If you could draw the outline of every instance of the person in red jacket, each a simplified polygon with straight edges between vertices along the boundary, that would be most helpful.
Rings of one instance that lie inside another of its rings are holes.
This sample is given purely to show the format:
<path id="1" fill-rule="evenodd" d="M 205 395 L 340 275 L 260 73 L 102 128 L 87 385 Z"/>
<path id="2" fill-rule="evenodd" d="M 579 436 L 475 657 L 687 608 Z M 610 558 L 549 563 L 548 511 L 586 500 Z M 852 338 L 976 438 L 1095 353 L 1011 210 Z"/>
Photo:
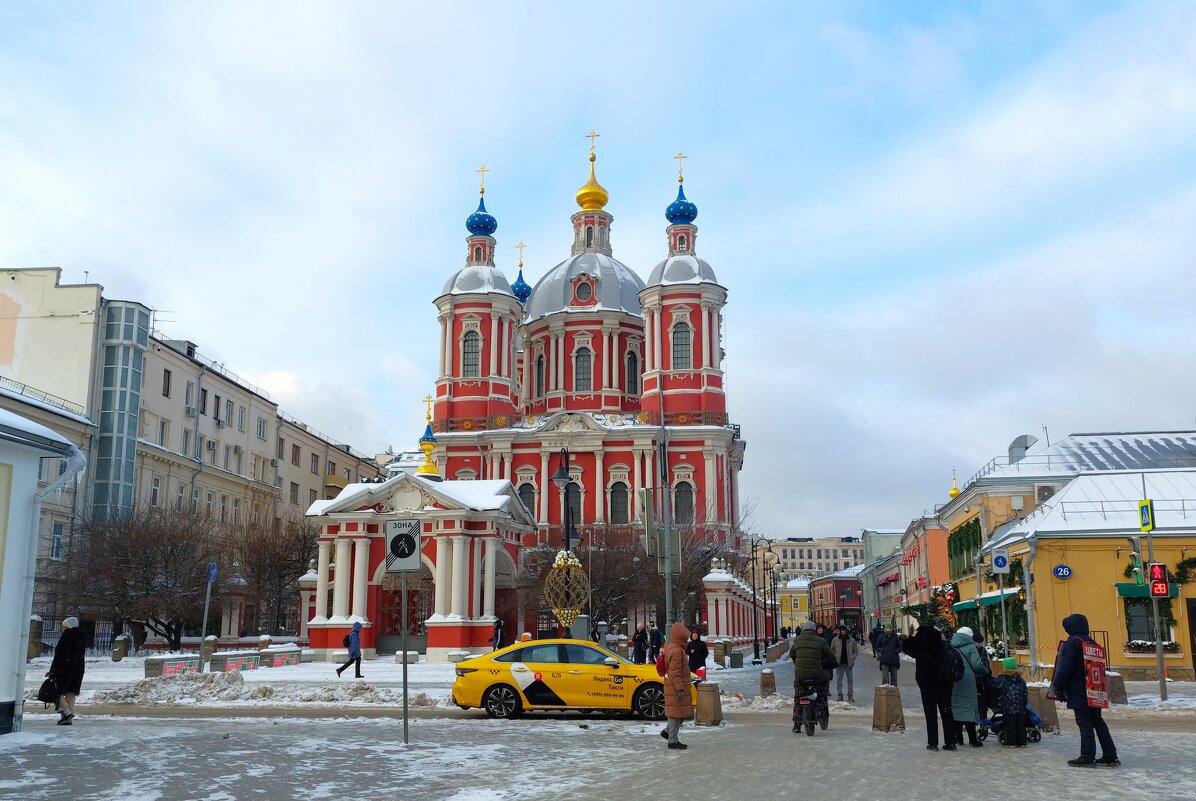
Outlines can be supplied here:
<path id="1" fill-rule="evenodd" d="M 683 622 L 675 622 L 670 630 L 669 642 L 664 651 L 664 656 L 667 672 L 664 682 L 665 713 L 667 720 L 667 728 L 660 733 L 668 739 L 668 748 L 683 750 L 688 747 L 679 741 L 678 735 L 682 722 L 692 718 L 694 712 L 691 697 L 691 676 L 686 648 L 690 633 L 688 628 Z"/>

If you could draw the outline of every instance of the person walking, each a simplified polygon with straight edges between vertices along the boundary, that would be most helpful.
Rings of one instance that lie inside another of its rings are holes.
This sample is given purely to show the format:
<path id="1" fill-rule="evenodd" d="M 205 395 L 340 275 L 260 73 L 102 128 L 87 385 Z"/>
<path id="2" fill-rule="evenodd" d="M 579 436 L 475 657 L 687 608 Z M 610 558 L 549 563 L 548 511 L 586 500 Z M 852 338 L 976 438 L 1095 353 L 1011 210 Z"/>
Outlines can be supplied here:
<path id="1" fill-rule="evenodd" d="M 61 632 L 47 676 L 54 678 L 59 694 L 55 708 L 61 716 L 56 725 L 71 725 L 74 717 L 74 703 L 81 689 L 81 684 L 85 670 L 86 636 L 80 628 L 77 617 L 72 616 L 62 619 Z"/>
<path id="2" fill-rule="evenodd" d="M 803 682 L 807 680 L 818 682 L 819 701 L 824 701 L 829 693 L 829 671 L 834 670 L 838 663 L 829 645 L 818 633 L 816 624 L 808 620 L 800 625 L 800 632 L 789 649 L 789 657 L 794 663 L 793 733 L 801 732 L 801 713 L 800 700 Z"/>
<path id="3" fill-rule="evenodd" d="M 848 702 L 854 702 L 853 673 L 853 666 L 858 654 L 858 645 L 855 639 L 850 635 L 846 626 L 840 625 L 830 644 L 832 652 L 839 663 L 834 670 L 837 697 L 837 701 L 843 701 L 843 681 L 845 676 L 847 683 L 847 698 Z"/>
<path id="4" fill-rule="evenodd" d="M 632 638 L 633 652 L 633 662 L 637 664 L 645 664 L 648 646 L 648 635 L 643 624 L 637 624 L 637 626 Z"/>
<path id="5" fill-rule="evenodd" d="M 912 637 L 905 639 L 902 644 L 902 651 L 915 659 L 915 679 L 920 691 L 927 728 L 927 750 L 937 751 L 939 744 L 939 719 L 941 715 L 943 750 L 957 751 L 951 707 L 951 682 L 942 675 L 943 650 L 947 645 L 942 633 L 930 623 L 921 624 Z"/>
<path id="6" fill-rule="evenodd" d="M 505 646 L 504 626 L 504 622 L 501 617 L 497 617 L 494 622 L 493 627 L 493 634 L 491 640 L 493 646 L 492 650 L 498 650 Z"/>
<path id="7" fill-rule="evenodd" d="M 961 745 L 963 741 L 963 731 L 966 727 L 968 737 L 968 744 L 973 747 L 980 747 L 984 744 L 977 738 L 976 725 L 979 715 L 977 693 L 977 677 L 990 675 L 991 671 L 987 660 L 981 660 L 973 641 L 973 630 L 967 626 L 959 628 L 952 636 L 949 645 L 958 652 L 963 661 L 963 676 L 953 684 L 951 692 L 951 705 L 954 729 L 954 742 Z"/>
<path id="8" fill-rule="evenodd" d="M 678 736 L 682 722 L 693 717 L 693 705 L 691 695 L 691 676 L 689 666 L 689 659 L 686 652 L 689 639 L 689 631 L 685 624 L 679 621 L 673 624 L 670 630 L 670 641 L 664 652 L 666 675 L 664 682 L 666 729 L 660 734 L 667 739 L 669 749 L 685 750 L 688 746 L 679 741 Z"/>
<path id="9" fill-rule="evenodd" d="M 695 630 L 691 632 L 690 637 L 686 645 L 686 650 L 690 672 L 695 673 L 700 669 L 705 667 L 707 658 L 709 653 L 708 646 L 701 638 L 700 632 Z"/>
<path id="10" fill-rule="evenodd" d="M 878 660 L 880 665 L 882 685 L 897 685 L 897 674 L 900 667 L 900 657 L 903 638 L 895 631 L 891 625 L 886 625 L 880 639 Z"/>
<path id="11" fill-rule="evenodd" d="M 363 678 L 361 671 L 361 654 L 360 633 L 362 629 L 362 623 L 359 621 L 354 623 L 351 631 L 346 637 L 348 638 L 347 649 L 347 662 L 336 669 L 338 677 L 351 665 L 355 666 L 355 678 Z"/>
<path id="12" fill-rule="evenodd" d="M 649 662 L 656 662 L 658 656 L 660 655 L 663 644 L 663 633 L 657 628 L 655 623 L 650 621 L 648 625 L 648 642 L 649 646 L 648 659 Z"/>
<path id="13" fill-rule="evenodd" d="M 1068 638 L 1060 649 L 1058 662 L 1052 682 L 1052 694 L 1058 699 L 1066 701 L 1067 708 L 1073 710 L 1080 733 L 1080 757 L 1068 761 L 1068 765 L 1075 767 L 1115 766 L 1120 765 L 1115 744 L 1106 723 L 1103 719 L 1101 709 L 1089 706 L 1088 702 L 1086 681 L 1087 671 L 1083 654 L 1083 643 L 1095 644 L 1091 637 L 1087 617 L 1081 614 L 1072 614 L 1062 621 L 1063 630 L 1068 634 Z M 1095 745 L 1099 738 L 1102 755 L 1098 760 L 1095 756 Z"/>

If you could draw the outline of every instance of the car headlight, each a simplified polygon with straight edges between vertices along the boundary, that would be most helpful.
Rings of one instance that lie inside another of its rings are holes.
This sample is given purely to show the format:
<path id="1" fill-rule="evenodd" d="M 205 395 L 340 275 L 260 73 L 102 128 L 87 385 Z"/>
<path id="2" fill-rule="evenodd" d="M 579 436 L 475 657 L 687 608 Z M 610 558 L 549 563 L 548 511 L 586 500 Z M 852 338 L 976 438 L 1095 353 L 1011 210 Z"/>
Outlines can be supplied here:
<path id="1" fill-rule="evenodd" d="M 473 672 L 476 672 L 477 669 L 471 668 L 456 667 L 455 672 L 456 676 L 461 677 Z"/>

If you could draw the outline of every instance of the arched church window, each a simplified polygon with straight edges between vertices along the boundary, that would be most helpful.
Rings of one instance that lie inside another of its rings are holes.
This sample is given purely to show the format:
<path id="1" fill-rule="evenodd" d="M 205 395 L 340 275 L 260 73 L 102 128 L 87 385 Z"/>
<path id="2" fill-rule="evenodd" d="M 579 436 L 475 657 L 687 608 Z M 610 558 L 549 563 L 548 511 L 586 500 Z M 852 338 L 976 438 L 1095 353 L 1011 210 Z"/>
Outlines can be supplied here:
<path id="1" fill-rule="evenodd" d="M 581 486 L 575 482 L 571 482 L 566 486 L 565 493 L 565 502 L 567 507 L 571 514 L 573 525 L 580 525 L 582 521 Z"/>
<path id="2" fill-rule="evenodd" d="M 629 497 L 627 484 L 621 482 L 617 482 L 612 485 L 610 492 L 610 523 L 615 524 L 624 524 L 629 523 Z"/>
<path id="3" fill-rule="evenodd" d="M 671 369 L 675 370 L 692 369 L 692 335 L 690 326 L 686 323 L 682 322 L 676 324 L 672 330 L 672 356 Z"/>
<path id="4" fill-rule="evenodd" d="M 536 496 L 534 484 L 529 483 L 524 483 L 519 486 L 518 495 L 520 500 L 535 519 L 536 513 Z"/>
<path id="5" fill-rule="evenodd" d="M 694 520 L 694 494 L 692 485 L 687 482 L 679 482 L 675 488 L 674 513 L 675 521 L 679 524 L 692 524 Z"/>
<path id="6" fill-rule="evenodd" d="M 545 359 L 542 354 L 537 357 L 535 367 L 535 393 L 538 398 L 544 396 L 545 380 Z"/>
<path id="7" fill-rule="evenodd" d="M 482 250 L 480 246 L 475 246 L 474 251 L 474 261 L 479 263 L 482 259 Z"/>
<path id="8" fill-rule="evenodd" d="M 687 250 L 687 237 L 683 234 L 678 236 L 678 251 L 683 252 Z"/>
<path id="9" fill-rule="evenodd" d="M 593 246 L 593 229 L 590 225 L 586 227 L 585 242 L 585 246 L 588 248 Z"/>
<path id="10" fill-rule="evenodd" d="M 587 392 L 592 390 L 592 353 L 588 348 L 582 347 L 576 353 L 574 359 L 574 390 L 580 392 Z"/>
<path id="11" fill-rule="evenodd" d="M 638 395 L 640 375 L 638 359 L 637 355 L 632 352 L 627 354 L 626 365 L 626 392 L 630 395 Z"/>
<path id="12" fill-rule="evenodd" d="M 469 331 L 464 335 L 462 343 L 462 377 L 480 377 L 481 338 L 479 333 L 475 331 Z"/>

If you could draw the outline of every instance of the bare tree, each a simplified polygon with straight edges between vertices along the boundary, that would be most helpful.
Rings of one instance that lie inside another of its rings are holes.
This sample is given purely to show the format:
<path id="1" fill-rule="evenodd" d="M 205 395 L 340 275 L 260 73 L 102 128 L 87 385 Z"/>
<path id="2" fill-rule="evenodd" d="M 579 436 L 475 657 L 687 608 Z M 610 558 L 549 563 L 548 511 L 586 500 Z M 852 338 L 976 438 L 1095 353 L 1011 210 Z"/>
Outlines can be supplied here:
<path id="1" fill-rule="evenodd" d="M 317 554 L 318 527 L 300 516 L 288 516 L 260 525 L 245 525 L 228 531 L 228 552 L 236 565 L 235 570 L 244 581 L 247 608 L 255 610 L 257 627 L 262 633 L 285 634 L 289 611 L 297 606 L 297 581 L 308 569 L 309 563 Z"/>

